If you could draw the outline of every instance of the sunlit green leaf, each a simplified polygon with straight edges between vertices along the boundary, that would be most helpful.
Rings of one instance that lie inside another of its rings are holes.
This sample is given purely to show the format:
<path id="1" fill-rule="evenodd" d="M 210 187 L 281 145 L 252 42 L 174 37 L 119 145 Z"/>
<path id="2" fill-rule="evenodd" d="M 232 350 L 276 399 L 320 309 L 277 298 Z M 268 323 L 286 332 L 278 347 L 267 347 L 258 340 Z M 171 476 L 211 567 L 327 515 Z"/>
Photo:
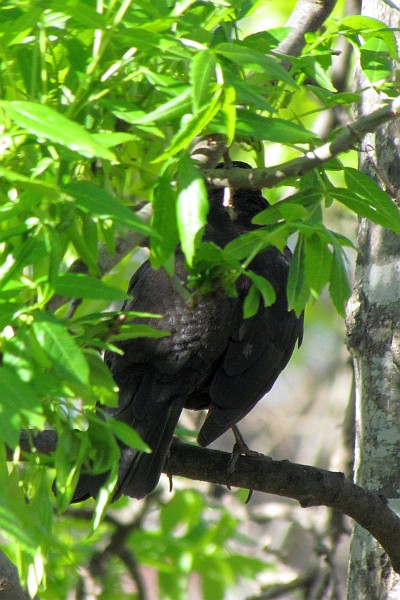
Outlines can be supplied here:
<path id="1" fill-rule="evenodd" d="M 4 366 L 0 368 L 0 388 L 2 392 L 0 403 L 0 437 L 11 447 L 15 447 L 19 441 L 20 431 L 23 421 L 21 412 L 35 410 L 40 411 L 38 398 L 35 390 L 30 383 L 21 380 L 16 373 L 8 366 Z"/>
<path id="2" fill-rule="evenodd" d="M 199 238 L 205 225 L 209 206 L 208 207 L 207 193 L 204 182 L 199 171 L 194 167 L 188 157 L 181 161 L 180 168 L 178 172 L 178 196 L 177 205 L 178 227 L 182 249 L 189 265 L 192 264 L 195 251 L 200 242 Z"/>
<path id="3" fill-rule="evenodd" d="M 217 113 L 221 106 L 221 100 L 222 90 L 218 89 L 211 101 L 205 108 L 183 122 L 181 127 L 172 140 L 170 145 L 164 153 L 153 162 L 159 162 L 173 156 L 181 150 L 187 148 L 195 136 L 204 129 Z"/>
<path id="4" fill-rule="evenodd" d="M 392 71 L 392 64 L 388 48 L 384 40 L 377 38 L 371 38 L 364 43 L 360 49 L 360 57 L 361 67 L 364 73 L 371 83 L 375 83 L 389 78 Z"/>
<path id="5" fill-rule="evenodd" d="M 52 369 L 64 379 L 69 382 L 85 385 L 89 385 L 89 369 L 83 353 L 65 327 L 58 323 L 52 320 L 48 320 L 44 319 L 35 321 L 32 326 L 37 339 L 42 348 L 52 362 Z"/>
<path id="6" fill-rule="evenodd" d="M 114 420 L 110 420 L 108 424 L 115 436 L 128 446 L 146 452 L 150 452 L 149 448 L 134 429 L 125 423 L 121 421 Z"/>
<path id="7" fill-rule="evenodd" d="M 153 237 L 151 241 L 151 250 L 150 259 L 153 267 L 158 268 L 163 265 L 165 261 L 174 251 L 179 240 L 179 236 L 177 222 L 177 195 L 176 191 L 173 187 L 171 179 L 168 175 L 163 175 L 159 180 L 154 189 L 153 196 L 153 212 L 152 227 L 159 233 L 159 237 Z"/>
<path id="8" fill-rule="evenodd" d="M 67 118 L 63 115 L 55 110 L 47 106 L 33 102 L 21 101 L 0 101 L 0 108 L 3 108 L 20 127 L 38 136 L 64 146 L 87 157 L 98 157 L 113 161 L 115 158 L 114 154 L 104 147 L 83 127 L 79 124 Z"/>
<path id="9" fill-rule="evenodd" d="M 212 52 L 208 50 L 204 50 L 197 53 L 191 63 L 190 74 L 190 78 L 193 89 L 193 95 L 192 99 L 195 113 L 210 99 L 211 86 L 215 78 L 215 71 L 216 61 Z"/>

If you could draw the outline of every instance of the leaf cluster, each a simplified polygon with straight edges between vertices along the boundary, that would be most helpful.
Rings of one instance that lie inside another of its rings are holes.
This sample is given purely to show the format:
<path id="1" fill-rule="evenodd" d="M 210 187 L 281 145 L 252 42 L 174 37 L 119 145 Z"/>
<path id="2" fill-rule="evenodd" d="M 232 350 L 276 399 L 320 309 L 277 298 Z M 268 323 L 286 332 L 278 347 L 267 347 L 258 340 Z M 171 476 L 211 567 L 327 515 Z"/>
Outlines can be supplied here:
<path id="1" fill-rule="evenodd" d="M 361 65 L 371 85 L 392 97 L 397 91 L 390 79 L 391 61 L 398 58 L 393 32 L 377 20 L 357 16 L 330 23 L 322 33 L 309 34 L 301 57 L 286 57 L 291 68 L 283 68 L 277 49 L 288 30 L 282 27 L 247 35 L 236 24 L 255 8 L 249 1 L 186 3 L 76 0 L 4 0 L 0 7 L 1 96 L 0 197 L 0 450 L 5 457 L 5 445 L 15 452 L 13 464 L 0 463 L 1 488 L 0 525 L 19 553 L 21 570 L 33 594 L 44 577 L 44 567 L 50 556 L 68 554 L 68 544 L 55 539 L 52 505 L 61 513 L 68 505 L 81 469 L 109 473 L 106 487 L 97 504 L 95 524 L 100 522 L 115 482 L 119 454 L 118 439 L 136 447 L 143 447 L 131 428 L 97 416 L 96 403 L 112 406 L 117 402 L 117 389 L 101 358 L 101 351 L 126 338 L 168 334 L 151 329 L 138 314 L 100 313 L 97 302 L 108 304 L 126 299 L 126 285 L 103 276 L 98 247 L 105 247 L 110 255 L 118 253 L 117 239 L 133 233 L 149 239 L 151 263 L 173 274 L 173 253 L 180 243 L 190 272 L 188 295 L 205 292 L 217 284 L 234 294 L 236 279 L 244 273 L 252 280 L 244 311 L 247 317 L 255 313 L 260 301 L 269 304 L 275 300 L 272 285 L 247 269 L 253 257 L 271 244 L 283 250 L 290 235 L 298 234 L 289 276 L 288 295 L 290 306 L 300 313 L 310 296 L 317 297 L 328 284 L 332 301 L 341 314 L 350 290 L 344 249 L 352 243 L 326 225 L 326 215 L 338 205 L 400 233 L 400 214 L 388 196 L 370 179 L 336 159 L 303 177 L 286 181 L 292 191 L 271 190 L 271 206 L 255 218 L 259 229 L 236 240 L 223 249 L 201 242 L 208 211 L 207 193 L 201 173 L 189 157 L 193 137 L 221 133 L 236 154 L 251 153 L 257 166 L 263 166 L 263 145 L 282 148 L 285 157 L 300 156 L 320 144 L 311 127 L 313 115 L 339 104 L 350 109 L 359 95 L 336 91 L 330 79 L 334 41 L 343 34 L 359 53 Z M 225 583 L 235 583 L 235 559 L 218 546 L 233 533 L 235 525 L 224 517 L 216 529 L 196 530 L 194 521 L 185 522 L 187 552 L 180 555 L 176 598 L 189 564 L 201 574 L 205 591 L 213 586 L 223 598 L 217 575 L 224 573 Z M 47 427 L 57 430 L 60 445 L 52 458 L 33 451 L 20 469 L 19 431 L 23 428 L 40 430 Z M 48 311 L 49 303 L 57 294 L 73 301 L 68 310 Z M 150 224 L 137 217 L 136 208 L 150 199 L 154 213 Z M 201 513 L 200 498 L 180 495 L 174 502 L 194 502 L 186 510 Z M 174 526 L 166 508 L 161 524 L 165 543 Z M 160 573 L 160 586 L 173 586 L 172 569 Z M 144 561 L 148 540 L 137 534 Z M 171 538 L 167 550 L 175 561 L 178 551 Z M 77 258 L 83 266 L 79 273 L 69 268 Z M 51 490 L 56 472 L 56 497 Z"/>

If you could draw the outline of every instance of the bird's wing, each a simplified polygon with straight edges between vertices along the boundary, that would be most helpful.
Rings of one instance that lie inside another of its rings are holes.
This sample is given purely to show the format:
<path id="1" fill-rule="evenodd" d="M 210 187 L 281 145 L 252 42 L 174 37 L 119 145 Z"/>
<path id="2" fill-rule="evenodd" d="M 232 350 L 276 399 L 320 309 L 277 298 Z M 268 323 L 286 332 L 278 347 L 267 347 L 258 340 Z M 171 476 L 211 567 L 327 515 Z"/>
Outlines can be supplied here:
<path id="1" fill-rule="evenodd" d="M 205 447 L 245 416 L 271 387 L 287 364 L 297 343 L 301 343 L 303 328 L 303 316 L 297 317 L 293 311 L 288 312 L 285 287 L 287 279 L 288 263 L 284 256 L 276 251 L 264 253 L 254 265 L 258 273 L 267 277 L 274 286 L 277 296 L 274 305 L 267 307 L 261 305 L 256 315 L 248 319 L 243 319 L 243 295 L 236 308 L 236 317 L 233 321 L 228 344 L 219 368 L 216 372 L 210 387 L 211 405 L 208 415 L 198 437 L 199 444 Z"/>

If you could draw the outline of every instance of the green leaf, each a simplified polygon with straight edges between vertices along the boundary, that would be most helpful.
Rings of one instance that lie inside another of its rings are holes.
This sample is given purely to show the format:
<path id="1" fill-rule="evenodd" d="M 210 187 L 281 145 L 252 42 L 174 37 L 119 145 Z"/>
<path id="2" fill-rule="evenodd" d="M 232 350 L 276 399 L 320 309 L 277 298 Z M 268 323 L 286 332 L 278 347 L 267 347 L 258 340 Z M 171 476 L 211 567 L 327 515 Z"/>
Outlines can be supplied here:
<path id="1" fill-rule="evenodd" d="M 12 17 L 7 20 L 7 19 L 0 23 L 0 32 L 2 35 L 2 43 L 4 47 L 11 46 L 15 44 L 20 44 L 28 35 L 31 31 L 37 29 L 37 24 L 40 19 L 43 10 L 41 6 L 30 5 L 29 10 L 23 13 L 19 11 L 17 12 L 12 11 Z M 22 13 L 22 17 L 17 15 Z"/>
<path id="2" fill-rule="evenodd" d="M 114 407 L 118 406 L 118 387 L 117 387 L 109 369 L 99 355 L 93 351 L 86 350 L 85 355 L 90 371 L 90 384 L 94 395 L 98 402 L 109 407 Z"/>
<path id="3" fill-rule="evenodd" d="M 305 273 L 308 284 L 311 290 L 315 295 L 319 294 L 325 284 L 330 280 L 332 261 L 332 254 L 329 250 L 326 242 L 320 235 L 316 234 L 305 239 Z"/>
<path id="4" fill-rule="evenodd" d="M 248 110 L 238 109 L 237 114 L 237 125 L 236 129 L 237 133 L 246 137 L 253 137 L 258 140 L 266 140 L 286 144 L 309 143 L 319 141 L 313 132 L 307 130 L 299 124 L 276 118 L 264 117 Z"/>
<path id="5" fill-rule="evenodd" d="M 49 198 L 56 198 L 60 192 L 58 186 L 44 181 L 39 181 L 31 178 L 7 168 L 0 166 L 0 176 L 8 181 L 18 185 L 21 188 L 42 194 L 46 194 Z"/>
<path id="6" fill-rule="evenodd" d="M 52 360 L 52 367 L 56 373 L 66 381 L 75 384 L 87 386 L 89 383 L 89 370 L 87 362 L 82 352 L 71 335 L 64 326 L 43 316 L 41 320 L 36 320 L 32 325 L 33 330 L 40 345 L 44 352 Z"/>
<path id="7" fill-rule="evenodd" d="M 163 174 L 159 179 L 154 189 L 152 198 L 153 210 L 152 227 L 158 232 L 159 236 L 151 238 L 151 251 L 150 258 L 153 268 L 160 268 L 175 250 L 179 240 L 179 235 L 177 223 L 177 194 L 172 184 L 171 177 L 167 174 Z"/>
<path id="8" fill-rule="evenodd" d="M 14 122 L 22 128 L 37 136 L 50 140 L 55 143 L 60 144 L 74 151 L 87 157 L 97 157 L 109 160 L 115 160 L 114 154 L 98 142 L 85 128 L 49 107 L 34 102 L 18 101 L 1 101 L 0 105 L 11 117 Z"/>
<path id="9" fill-rule="evenodd" d="M 10 302 L 2 302 L 0 305 L 0 330 L 1 332 L 5 326 L 9 325 L 13 321 L 13 317 L 15 313 L 19 308 L 17 304 Z"/>
<path id="10" fill-rule="evenodd" d="M 329 194 L 359 215 L 369 219 L 378 224 L 393 230 L 395 233 L 400 234 L 400 212 L 398 208 L 391 198 L 378 186 L 374 180 L 356 169 L 348 168 L 345 171 L 345 179 L 348 189 L 339 188 L 333 187 L 328 190 Z"/>
<path id="11" fill-rule="evenodd" d="M 276 298 L 276 294 L 275 290 L 270 282 L 263 277 L 257 274 L 250 270 L 246 271 L 248 276 L 256 287 L 258 291 L 261 295 L 263 299 L 264 305 L 266 307 L 271 305 L 275 302 Z"/>
<path id="12" fill-rule="evenodd" d="M 94 7 L 81 2 L 77 3 L 73 2 L 67 2 L 56 0 L 51 0 L 51 7 L 52 11 L 59 11 L 73 17 L 77 23 L 85 26 L 85 29 L 96 29 L 105 30 L 107 27 L 107 21 L 104 15 L 96 11 Z"/>
<path id="13" fill-rule="evenodd" d="M 263 90 L 259 87 L 250 85 L 248 81 L 244 81 L 238 77 L 228 69 L 224 67 L 223 71 L 225 84 L 234 88 L 236 92 L 238 103 L 242 105 L 244 104 L 254 109 L 261 109 L 274 114 L 275 110 L 267 100 L 261 93 Z"/>
<path id="14" fill-rule="evenodd" d="M 193 94 L 192 98 L 193 104 L 193 111 L 196 113 L 208 102 L 211 95 L 211 87 L 215 80 L 215 74 L 216 62 L 215 57 L 210 50 L 203 50 L 196 53 L 196 54 L 191 62 L 190 69 L 190 78 L 193 89 Z"/>
<path id="15" fill-rule="evenodd" d="M 360 62 L 362 70 L 371 83 L 375 83 L 386 80 L 391 77 L 392 69 L 392 64 L 388 48 L 384 40 L 377 38 L 371 38 L 362 45 L 360 49 Z"/>
<path id="16" fill-rule="evenodd" d="M 236 107 L 236 96 L 234 87 L 225 85 L 224 90 L 224 99 L 222 107 L 222 111 L 224 115 L 226 124 L 227 146 L 230 147 L 234 140 L 236 128 L 236 118 L 237 114 Z"/>
<path id="17" fill-rule="evenodd" d="M 207 196 L 207 192 L 204 181 L 199 172 L 193 165 L 189 158 L 186 155 L 181 161 L 178 173 L 178 196 L 177 207 L 178 227 L 181 244 L 186 259 L 190 267 L 193 263 L 193 259 L 196 249 L 200 242 L 200 237 L 206 223 L 206 219 L 209 207 Z"/>
<path id="18" fill-rule="evenodd" d="M 219 110 L 221 106 L 221 100 L 222 88 L 219 88 L 210 102 L 200 111 L 183 122 L 182 126 L 173 138 L 167 150 L 159 157 L 152 162 L 154 163 L 160 162 L 174 155 L 181 150 L 187 148 L 195 136 L 207 126 Z"/>
<path id="19" fill-rule="evenodd" d="M 242 260 L 248 258 L 253 252 L 255 248 L 259 251 L 268 245 L 268 241 L 264 239 L 265 235 L 260 230 L 256 230 L 241 235 L 235 238 L 226 245 L 224 249 L 224 253 L 237 260 Z"/>
<path id="20" fill-rule="evenodd" d="M 298 87 L 294 80 L 289 74 L 279 63 L 277 59 L 269 57 L 262 53 L 246 46 L 240 43 L 226 43 L 220 44 L 214 48 L 214 52 L 223 56 L 233 62 L 242 66 L 248 66 L 254 68 L 263 72 L 269 79 L 283 82 L 295 89 Z"/>
<path id="21" fill-rule="evenodd" d="M 152 452 L 148 446 L 134 429 L 125 423 L 121 421 L 111 419 L 107 421 L 108 425 L 115 436 L 128 446 L 140 450 L 144 452 Z"/>
<path id="22" fill-rule="evenodd" d="M 323 66 L 315 59 L 319 57 L 309 56 L 298 60 L 297 63 L 298 65 L 302 65 L 302 69 L 303 73 L 318 84 L 321 88 L 329 91 L 335 94 L 336 89 L 333 85 L 329 76 Z"/>
<path id="23" fill-rule="evenodd" d="M 390 52 L 390 56 L 397 61 L 397 56 L 398 52 L 397 47 L 396 38 L 393 30 L 381 21 L 373 18 L 362 15 L 350 15 L 343 18 L 339 27 L 340 31 L 342 29 L 341 25 L 354 30 L 362 34 L 363 38 L 367 40 L 371 38 L 379 38 L 384 40 Z"/>
<path id="24" fill-rule="evenodd" d="M 60 295 L 70 298 L 88 298 L 108 301 L 129 299 L 131 297 L 120 289 L 109 285 L 98 279 L 83 274 L 65 273 L 59 275 L 55 282 L 55 292 Z"/>
<path id="25" fill-rule="evenodd" d="M 128 227 L 141 233 L 147 234 L 154 233 L 149 225 L 143 221 L 132 211 L 127 207 L 118 201 L 106 191 L 89 182 L 82 181 L 69 184 L 64 188 L 67 193 L 74 198 L 77 206 L 94 217 L 105 218 L 110 218 Z"/>
<path id="26" fill-rule="evenodd" d="M 138 135 L 134 135 L 129 133 L 123 132 L 113 132 L 111 133 L 100 133 L 92 134 L 93 138 L 103 146 L 103 147 L 108 148 L 123 144 L 132 141 L 139 141 L 140 139 Z"/>
<path id="27" fill-rule="evenodd" d="M 260 293 L 258 287 L 253 283 L 250 288 L 247 294 L 244 302 L 243 315 L 245 319 L 253 317 L 258 312 L 260 299 Z"/>
<path id="28" fill-rule="evenodd" d="M 300 315 L 309 297 L 309 288 L 305 276 L 304 237 L 300 235 L 293 255 L 291 261 L 289 271 L 287 289 L 287 293 L 289 309 L 295 311 L 297 315 Z"/>
<path id="29" fill-rule="evenodd" d="M 330 295 L 334 305 L 341 316 L 345 317 L 345 304 L 349 297 L 351 292 L 351 287 L 349 281 L 348 274 L 344 262 L 344 254 L 339 244 L 337 244 L 334 249 L 330 285 Z"/>
<path id="30" fill-rule="evenodd" d="M 308 210 L 303 206 L 294 202 L 283 202 L 279 206 L 279 211 L 283 218 L 287 221 L 295 221 L 305 219 L 310 216 Z"/>
<path id="31" fill-rule="evenodd" d="M 192 95 L 193 91 L 191 88 L 187 88 L 182 92 L 163 104 L 159 106 L 152 111 L 136 118 L 132 115 L 127 121 L 134 124 L 145 124 L 160 121 L 169 121 L 180 117 L 190 111 L 192 103 Z M 122 118 L 124 118 L 124 113 L 120 113 Z"/>
<path id="32" fill-rule="evenodd" d="M 39 404 L 39 400 L 35 391 L 29 383 L 22 381 L 14 371 L 9 366 L 0 367 L 0 387 L 1 391 L 0 408 L 0 437 L 12 448 L 16 447 L 19 441 L 21 427 L 26 424 L 21 413 L 33 411 L 42 412 Z"/>
<path id="33" fill-rule="evenodd" d="M 321 191 L 319 190 L 306 189 L 306 190 L 298 192 L 280 201 L 257 214 L 252 220 L 253 223 L 260 225 L 268 225 L 277 223 L 285 214 L 288 215 L 289 219 L 298 219 L 305 215 L 300 209 L 296 208 L 293 210 L 289 207 L 293 205 L 296 207 L 301 206 L 305 208 L 314 207 L 321 199 Z"/>
<path id="34" fill-rule="evenodd" d="M 341 104 L 345 105 L 349 104 L 353 104 L 359 101 L 360 97 L 359 93 L 341 92 L 332 92 L 315 85 L 307 84 L 305 87 L 318 98 L 319 98 L 325 107 L 325 108 L 329 108 Z"/>
<path id="35" fill-rule="evenodd" d="M 88 455 L 89 443 L 88 435 L 85 432 L 75 431 L 66 427 L 59 427 L 57 434 L 57 447 L 55 453 L 55 466 L 57 474 L 56 480 L 57 496 L 57 503 L 59 511 L 65 511 L 68 507 L 71 501 L 78 480 L 81 467 Z"/>

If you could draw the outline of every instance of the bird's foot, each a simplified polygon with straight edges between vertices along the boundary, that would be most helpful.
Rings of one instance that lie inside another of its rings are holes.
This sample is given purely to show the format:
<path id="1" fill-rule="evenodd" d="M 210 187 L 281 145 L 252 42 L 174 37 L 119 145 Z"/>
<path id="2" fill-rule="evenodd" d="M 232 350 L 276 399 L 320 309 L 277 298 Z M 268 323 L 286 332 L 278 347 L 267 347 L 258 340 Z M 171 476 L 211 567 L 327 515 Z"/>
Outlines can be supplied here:
<path id="1" fill-rule="evenodd" d="M 247 456 L 253 458 L 271 458 L 259 452 L 250 449 L 248 445 L 245 441 L 237 426 L 235 424 L 232 428 L 232 431 L 235 437 L 235 442 L 230 459 L 228 464 L 227 475 L 227 487 L 230 491 L 231 487 L 231 477 L 235 470 L 236 466 L 238 460 L 241 455 Z M 248 496 L 246 500 L 246 505 L 250 500 L 254 491 L 250 488 Z"/>
<path id="2" fill-rule="evenodd" d="M 170 451 L 168 451 L 168 453 L 166 457 L 164 466 L 165 470 L 165 474 L 167 475 L 169 482 L 169 492 L 172 493 L 173 489 L 173 478 L 172 471 L 171 471 L 169 459 L 170 455 Z"/>

